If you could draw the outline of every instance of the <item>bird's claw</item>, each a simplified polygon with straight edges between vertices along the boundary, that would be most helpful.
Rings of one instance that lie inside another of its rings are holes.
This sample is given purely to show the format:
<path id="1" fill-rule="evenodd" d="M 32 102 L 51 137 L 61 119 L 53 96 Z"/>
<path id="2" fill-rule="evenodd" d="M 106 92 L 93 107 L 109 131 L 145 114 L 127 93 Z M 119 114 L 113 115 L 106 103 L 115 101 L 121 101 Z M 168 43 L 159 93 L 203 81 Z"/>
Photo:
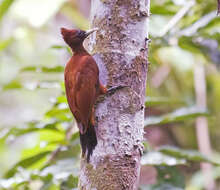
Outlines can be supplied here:
<path id="1" fill-rule="evenodd" d="M 107 94 L 110 95 L 114 94 L 116 91 L 124 88 L 128 87 L 130 86 L 120 85 L 118 86 L 109 88 L 108 90 L 107 88 Z"/>

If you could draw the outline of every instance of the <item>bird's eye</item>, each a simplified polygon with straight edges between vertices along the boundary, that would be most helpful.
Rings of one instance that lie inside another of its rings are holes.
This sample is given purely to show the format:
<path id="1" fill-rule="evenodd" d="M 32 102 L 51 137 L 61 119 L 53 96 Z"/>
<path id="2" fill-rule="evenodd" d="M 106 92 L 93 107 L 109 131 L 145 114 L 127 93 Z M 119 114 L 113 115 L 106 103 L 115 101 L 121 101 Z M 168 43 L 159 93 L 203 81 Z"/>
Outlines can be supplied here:
<path id="1" fill-rule="evenodd" d="M 77 35 L 81 38 L 83 38 L 85 35 L 85 31 L 82 31 L 80 30 Z"/>

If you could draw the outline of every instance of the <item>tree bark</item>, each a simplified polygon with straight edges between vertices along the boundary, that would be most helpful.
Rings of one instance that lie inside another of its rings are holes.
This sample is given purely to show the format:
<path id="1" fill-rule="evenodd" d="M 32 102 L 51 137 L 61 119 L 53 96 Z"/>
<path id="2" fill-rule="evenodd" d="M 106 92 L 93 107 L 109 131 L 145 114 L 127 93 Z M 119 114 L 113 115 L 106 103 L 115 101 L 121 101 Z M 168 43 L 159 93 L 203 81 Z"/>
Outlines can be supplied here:
<path id="1" fill-rule="evenodd" d="M 79 183 L 80 190 L 134 190 L 138 189 L 138 183 L 140 168 L 140 159 L 143 147 L 142 145 L 144 129 L 144 115 L 147 66 L 147 57 L 148 23 L 149 8 L 150 0 L 92 0 L 91 14 L 92 28 L 98 26 L 99 30 L 96 35 L 91 36 L 89 43 L 89 50 L 93 53 L 100 70 L 100 81 L 109 88 L 119 86 L 126 86 L 125 88 L 118 90 L 113 94 L 105 96 L 99 99 L 96 106 L 96 131 L 98 142 L 89 163 L 82 159 L 81 162 L 81 169 Z"/>

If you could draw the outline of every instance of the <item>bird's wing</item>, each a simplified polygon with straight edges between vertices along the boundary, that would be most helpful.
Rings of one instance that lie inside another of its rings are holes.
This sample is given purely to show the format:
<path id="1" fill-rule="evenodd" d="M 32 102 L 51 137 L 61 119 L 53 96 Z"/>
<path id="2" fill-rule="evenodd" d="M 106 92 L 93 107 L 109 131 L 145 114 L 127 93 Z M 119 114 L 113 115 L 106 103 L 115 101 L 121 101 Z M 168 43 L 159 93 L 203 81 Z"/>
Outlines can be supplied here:
<path id="1" fill-rule="evenodd" d="M 94 104 L 96 100 L 97 93 L 98 79 L 98 69 L 96 64 L 92 57 L 89 56 L 84 59 L 83 59 L 79 69 L 75 76 L 75 104 L 80 116 L 80 119 L 82 123 L 81 127 L 83 127 L 84 128 L 79 130 L 83 133 L 85 133 L 90 124 L 90 120 L 92 113 L 92 109 Z"/>

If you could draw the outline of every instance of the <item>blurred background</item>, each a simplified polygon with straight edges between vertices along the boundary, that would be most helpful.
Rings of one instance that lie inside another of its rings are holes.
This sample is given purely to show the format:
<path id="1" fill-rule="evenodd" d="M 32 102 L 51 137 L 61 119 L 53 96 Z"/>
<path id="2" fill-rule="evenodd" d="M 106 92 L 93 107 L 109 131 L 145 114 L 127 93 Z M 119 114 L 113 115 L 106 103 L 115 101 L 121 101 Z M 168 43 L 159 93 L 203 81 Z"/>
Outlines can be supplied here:
<path id="1" fill-rule="evenodd" d="M 90 0 L 0 0 L 0 189 L 51 190 L 61 189 L 65 190 L 77 188 L 79 169 L 80 148 L 78 134 L 75 124 L 66 102 L 63 83 L 63 74 L 64 66 L 71 55 L 70 50 L 64 44 L 60 34 L 60 27 L 89 29 L 89 22 Z M 149 25 L 149 31 L 151 42 L 149 48 L 149 66 L 146 102 L 145 136 L 147 140 L 144 144 L 146 149 L 142 159 L 142 165 L 140 183 L 140 189 L 145 190 L 183 190 L 220 189 L 220 145 L 220 132 L 219 128 L 220 118 L 220 75 L 219 71 L 220 57 L 220 17 L 216 16 L 217 2 L 212 0 L 152 0 L 151 5 L 151 15 Z"/>

